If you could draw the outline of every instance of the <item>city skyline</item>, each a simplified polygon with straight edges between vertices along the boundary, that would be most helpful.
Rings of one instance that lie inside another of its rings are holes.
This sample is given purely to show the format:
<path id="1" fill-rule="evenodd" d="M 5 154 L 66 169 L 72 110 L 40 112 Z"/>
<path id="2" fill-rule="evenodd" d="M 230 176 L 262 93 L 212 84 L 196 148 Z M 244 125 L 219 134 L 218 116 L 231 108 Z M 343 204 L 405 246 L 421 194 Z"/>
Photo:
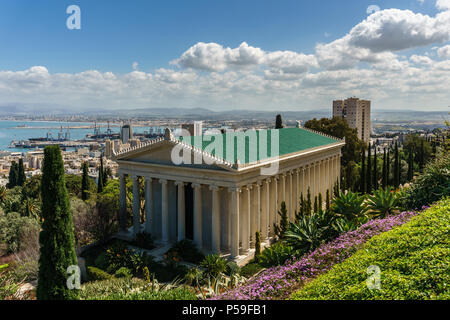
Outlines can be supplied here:
<path id="1" fill-rule="evenodd" d="M 449 106 L 450 68 L 450 0 L 415 0 L 411 1 L 352 1 L 344 6 L 335 1 L 325 1 L 318 4 L 286 0 L 281 3 L 247 1 L 244 5 L 234 1 L 210 3 L 203 1 L 188 4 L 178 1 L 163 3 L 135 2 L 133 6 L 117 3 L 77 1 L 42 1 L 34 3 L 19 1 L 3 3 L 0 12 L 0 38 L 4 47 L 0 53 L 0 106 L 24 106 L 64 108 L 85 111 L 93 109 L 188 108 L 206 108 L 216 111 L 231 109 L 298 111 L 329 108 L 330 101 L 356 96 L 372 101 L 373 109 L 405 109 L 429 111 L 447 111 Z M 68 30 L 66 7 L 77 4 L 81 11 L 81 30 Z"/>

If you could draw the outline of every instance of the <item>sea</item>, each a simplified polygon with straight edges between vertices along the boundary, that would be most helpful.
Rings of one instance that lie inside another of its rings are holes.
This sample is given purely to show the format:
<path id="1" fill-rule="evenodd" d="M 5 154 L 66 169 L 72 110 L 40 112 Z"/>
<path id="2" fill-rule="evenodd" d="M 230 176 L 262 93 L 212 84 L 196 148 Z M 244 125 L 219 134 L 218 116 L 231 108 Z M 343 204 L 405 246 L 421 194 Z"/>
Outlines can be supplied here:
<path id="1" fill-rule="evenodd" d="M 94 122 L 69 122 L 47 121 L 16 121 L 0 120 L 0 151 L 21 152 L 25 153 L 34 149 L 9 148 L 12 140 L 27 140 L 31 138 L 40 138 L 47 137 L 47 133 L 51 134 L 53 138 L 57 139 L 62 125 L 63 129 L 63 133 L 65 133 L 68 126 L 72 128 L 69 130 L 71 140 L 76 140 L 83 139 L 88 134 L 94 134 Z M 145 131 L 149 131 L 149 127 L 133 127 L 133 133 L 144 133 Z M 101 132 L 103 133 L 107 131 L 106 123 L 97 123 L 97 125 L 102 125 Z M 120 127 L 111 127 L 112 133 L 119 133 Z M 82 127 L 90 126 L 88 128 L 73 128 L 71 127 Z M 154 127 L 154 130 L 158 129 L 162 129 L 158 127 Z"/>

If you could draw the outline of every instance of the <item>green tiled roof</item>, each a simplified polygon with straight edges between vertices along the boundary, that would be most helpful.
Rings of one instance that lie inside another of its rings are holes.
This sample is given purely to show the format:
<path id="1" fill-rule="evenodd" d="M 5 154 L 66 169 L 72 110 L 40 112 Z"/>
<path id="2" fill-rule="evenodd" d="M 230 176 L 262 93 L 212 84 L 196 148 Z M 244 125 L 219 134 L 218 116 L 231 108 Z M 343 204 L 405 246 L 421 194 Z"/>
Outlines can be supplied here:
<path id="1" fill-rule="evenodd" d="M 279 132 L 279 156 L 297 152 L 336 143 L 340 140 L 329 137 L 301 128 L 287 128 L 278 130 L 261 130 L 221 134 L 217 135 L 180 137 L 179 139 L 187 144 L 198 148 L 220 158 L 232 163 L 236 163 L 238 159 L 241 164 L 246 164 L 261 160 L 265 160 L 272 157 L 276 156 L 276 150 L 271 148 L 272 140 L 271 138 L 275 131 Z M 266 151 L 259 147 L 264 146 L 264 137 L 267 137 Z M 234 148 L 234 153 L 227 153 L 227 146 Z M 217 145 L 222 145 L 219 147 L 215 150 Z M 222 139 L 223 143 L 219 143 Z M 250 150 L 252 151 L 250 156 Z"/>

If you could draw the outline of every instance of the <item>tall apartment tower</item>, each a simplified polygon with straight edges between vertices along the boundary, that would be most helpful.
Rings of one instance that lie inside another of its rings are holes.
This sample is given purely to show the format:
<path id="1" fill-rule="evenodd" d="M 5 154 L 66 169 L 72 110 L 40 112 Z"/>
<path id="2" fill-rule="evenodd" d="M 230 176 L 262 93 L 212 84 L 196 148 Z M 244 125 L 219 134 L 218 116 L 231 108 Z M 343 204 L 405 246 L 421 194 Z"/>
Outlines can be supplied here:
<path id="1" fill-rule="evenodd" d="M 124 144 L 128 143 L 128 140 L 133 138 L 132 128 L 130 124 L 125 124 L 127 125 L 122 126 L 121 131 L 121 139 Z"/>
<path id="2" fill-rule="evenodd" d="M 371 124 L 371 102 L 367 100 L 361 100 L 357 98 L 353 97 L 345 100 L 339 100 L 333 101 L 333 117 L 345 118 L 351 128 L 357 129 L 358 138 L 366 142 L 370 142 Z"/>

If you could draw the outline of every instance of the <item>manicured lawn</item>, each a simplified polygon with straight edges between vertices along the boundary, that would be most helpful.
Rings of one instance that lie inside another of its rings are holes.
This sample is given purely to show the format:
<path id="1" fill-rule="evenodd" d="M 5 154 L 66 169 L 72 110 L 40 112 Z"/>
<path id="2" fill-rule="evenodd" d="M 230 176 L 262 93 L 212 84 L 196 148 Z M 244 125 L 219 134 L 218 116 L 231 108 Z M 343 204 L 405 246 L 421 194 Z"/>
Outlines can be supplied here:
<path id="1" fill-rule="evenodd" d="M 314 280 L 293 295 L 291 299 L 324 299 L 355 300 L 378 299 L 412 300 L 433 299 L 450 299 L 450 199 L 447 198 L 402 226 L 376 236 L 371 239 L 359 250 L 345 261 L 336 265 L 328 272 Z M 380 289 L 370 290 L 366 283 L 369 276 L 367 270 L 369 266 L 378 266 L 381 272 L 380 277 Z"/>

